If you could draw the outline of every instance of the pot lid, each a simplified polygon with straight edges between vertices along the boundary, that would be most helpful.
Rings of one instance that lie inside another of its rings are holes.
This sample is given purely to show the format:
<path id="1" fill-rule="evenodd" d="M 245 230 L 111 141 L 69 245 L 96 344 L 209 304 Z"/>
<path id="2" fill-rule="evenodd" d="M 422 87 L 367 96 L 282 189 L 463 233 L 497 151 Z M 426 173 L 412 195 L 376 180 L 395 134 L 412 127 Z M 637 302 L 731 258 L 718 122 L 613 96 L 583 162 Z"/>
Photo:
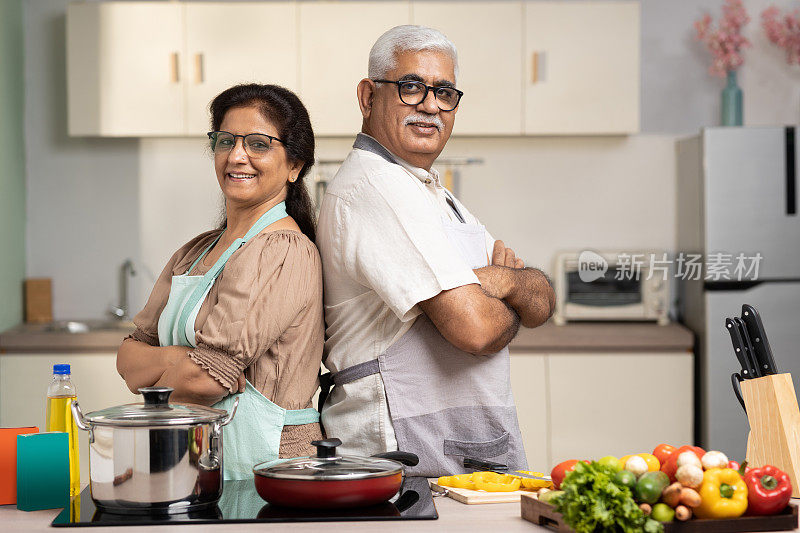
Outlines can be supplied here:
<path id="1" fill-rule="evenodd" d="M 336 454 L 336 447 L 342 444 L 340 439 L 333 438 L 310 443 L 317 447 L 317 455 L 308 457 L 302 457 L 285 460 L 270 461 L 258 464 L 253 469 L 254 474 L 270 478 L 281 479 L 306 480 L 344 480 L 365 479 L 392 475 L 403 472 L 403 466 L 400 462 L 385 458 L 342 455 Z"/>
<path id="2" fill-rule="evenodd" d="M 174 389 L 167 387 L 148 387 L 138 389 L 143 395 L 144 403 L 135 403 L 116 406 L 89 413 L 85 416 L 86 421 L 96 425 L 122 427 L 137 427 L 191 425 L 201 423 L 212 423 L 227 416 L 227 411 L 195 404 L 169 403 L 169 396 Z"/>

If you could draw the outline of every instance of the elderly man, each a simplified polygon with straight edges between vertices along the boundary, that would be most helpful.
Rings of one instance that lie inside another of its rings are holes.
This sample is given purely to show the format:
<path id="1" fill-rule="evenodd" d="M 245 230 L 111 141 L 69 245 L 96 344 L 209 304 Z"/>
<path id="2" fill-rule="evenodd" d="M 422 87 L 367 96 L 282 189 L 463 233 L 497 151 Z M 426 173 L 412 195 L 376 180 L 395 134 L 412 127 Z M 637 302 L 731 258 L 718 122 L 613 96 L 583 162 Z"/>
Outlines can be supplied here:
<path id="1" fill-rule="evenodd" d="M 442 186 L 438 173 L 431 166 L 450 138 L 462 92 L 456 88 L 457 58 L 455 46 L 437 30 L 418 26 L 397 26 L 380 37 L 369 52 L 369 76 L 358 83 L 357 96 L 363 119 L 362 132 L 327 190 L 321 208 L 317 241 L 322 256 L 327 334 L 325 363 L 334 386 L 324 403 L 321 416 L 328 436 L 342 439 L 344 453 L 370 454 L 397 449 L 417 453 L 421 463 L 409 471 L 415 475 L 439 476 L 464 470 L 464 458 L 477 458 L 505 464 L 516 470 L 527 466 L 510 385 L 508 345 L 521 325 L 532 328 L 546 322 L 554 307 L 554 293 L 546 277 L 538 270 L 527 268 L 511 249 L 492 239 L 475 217 Z"/>

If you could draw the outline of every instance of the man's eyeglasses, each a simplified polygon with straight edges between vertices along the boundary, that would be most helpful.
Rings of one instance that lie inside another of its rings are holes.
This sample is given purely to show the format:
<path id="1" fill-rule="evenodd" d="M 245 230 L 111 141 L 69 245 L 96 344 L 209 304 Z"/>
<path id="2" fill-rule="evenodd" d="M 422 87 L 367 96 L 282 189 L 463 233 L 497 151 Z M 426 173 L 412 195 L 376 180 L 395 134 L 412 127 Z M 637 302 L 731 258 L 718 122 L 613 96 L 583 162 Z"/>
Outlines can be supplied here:
<path id="1" fill-rule="evenodd" d="M 394 81 L 382 79 L 375 79 L 374 82 L 381 83 L 391 83 L 397 86 L 399 96 L 402 102 L 407 105 L 418 105 L 424 101 L 427 96 L 429 91 L 433 91 L 439 109 L 443 111 L 451 111 L 457 107 L 464 93 L 454 88 L 430 86 L 418 81 L 406 80 Z"/>
<path id="2" fill-rule="evenodd" d="M 262 158 L 271 150 L 271 142 L 274 140 L 286 144 L 283 140 L 269 135 L 257 133 L 253 133 L 245 135 L 237 135 L 224 131 L 213 131 L 207 133 L 210 140 L 210 146 L 215 155 L 228 154 L 232 150 L 236 143 L 236 138 L 241 137 L 243 140 L 243 146 L 248 156 L 254 159 Z"/>

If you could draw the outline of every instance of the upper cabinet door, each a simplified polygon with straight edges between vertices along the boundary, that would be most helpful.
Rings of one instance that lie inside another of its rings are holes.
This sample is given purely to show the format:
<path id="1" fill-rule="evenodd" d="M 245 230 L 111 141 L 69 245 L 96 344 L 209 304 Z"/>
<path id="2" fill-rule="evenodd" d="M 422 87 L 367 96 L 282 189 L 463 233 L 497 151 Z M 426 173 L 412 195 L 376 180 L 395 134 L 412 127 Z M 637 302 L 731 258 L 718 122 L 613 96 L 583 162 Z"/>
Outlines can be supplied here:
<path id="1" fill-rule="evenodd" d="M 523 60 L 526 65 L 525 94 L 525 134 L 625 134 L 637 132 L 639 128 L 640 10 L 638 1 L 584 2 L 526 2 L 525 7 L 525 55 Z"/>
<path id="2" fill-rule="evenodd" d="M 410 18 L 409 2 L 395 1 L 367 2 L 355 1 L 331 2 L 303 2 L 299 4 L 300 52 L 300 86 L 301 98 L 309 110 L 316 135 L 340 135 L 353 136 L 360 131 L 362 119 L 356 96 L 356 88 L 360 80 L 367 77 L 368 57 L 370 49 L 379 36 L 395 25 L 409 24 Z"/>
<path id="3" fill-rule="evenodd" d="M 69 120 L 69 134 L 74 135 L 136 136 L 181 134 L 185 128 L 181 65 L 183 61 L 182 3 L 126 2 L 122 3 L 86 2 L 69 4 L 67 20 L 67 57 Z"/>
<path id="4" fill-rule="evenodd" d="M 209 105 L 212 99 L 225 89 L 240 83 L 278 84 L 296 92 L 298 87 L 296 5 L 291 2 L 224 3 L 185 3 L 185 30 L 187 47 L 186 70 L 186 97 L 187 135 L 202 135 L 210 129 Z"/>
<path id="5" fill-rule="evenodd" d="M 457 47 L 459 68 L 457 87 L 465 92 L 458 109 L 453 134 L 477 135 L 481 134 L 492 135 L 504 134 L 517 135 L 522 134 L 522 74 L 520 66 L 522 62 L 522 3 L 518 1 L 472 2 L 426 1 L 418 0 L 412 3 L 412 23 L 428 26 L 442 31 Z"/>

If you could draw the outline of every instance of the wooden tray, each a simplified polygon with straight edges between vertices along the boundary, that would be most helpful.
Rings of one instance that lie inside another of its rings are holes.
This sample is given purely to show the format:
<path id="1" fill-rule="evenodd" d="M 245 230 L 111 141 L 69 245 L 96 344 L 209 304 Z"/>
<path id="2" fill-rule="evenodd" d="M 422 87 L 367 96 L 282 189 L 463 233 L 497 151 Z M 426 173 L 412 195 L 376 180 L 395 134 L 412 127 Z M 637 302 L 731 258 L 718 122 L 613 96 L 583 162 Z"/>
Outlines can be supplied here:
<path id="1" fill-rule="evenodd" d="M 664 524 L 664 533 L 726 533 L 795 530 L 798 526 L 798 506 L 790 503 L 788 507 L 781 513 L 776 515 L 760 517 L 742 517 L 734 519 L 694 519 L 684 522 L 675 522 Z M 526 494 L 521 497 L 521 513 L 523 519 L 559 532 L 574 533 L 572 529 L 564 523 L 562 515 L 556 512 L 553 506 L 541 502 L 533 496 Z"/>
<path id="2" fill-rule="evenodd" d="M 437 491 L 448 490 L 447 496 L 459 502 L 470 505 L 477 504 L 502 503 L 512 503 L 519 502 L 522 494 L 529 495 L 536 493 L 528 490 L 508 492 L 489 492 L 466 489 L 446 487 L 440 486 L 432 480 L 430 484 L 433 489 Z"/>

